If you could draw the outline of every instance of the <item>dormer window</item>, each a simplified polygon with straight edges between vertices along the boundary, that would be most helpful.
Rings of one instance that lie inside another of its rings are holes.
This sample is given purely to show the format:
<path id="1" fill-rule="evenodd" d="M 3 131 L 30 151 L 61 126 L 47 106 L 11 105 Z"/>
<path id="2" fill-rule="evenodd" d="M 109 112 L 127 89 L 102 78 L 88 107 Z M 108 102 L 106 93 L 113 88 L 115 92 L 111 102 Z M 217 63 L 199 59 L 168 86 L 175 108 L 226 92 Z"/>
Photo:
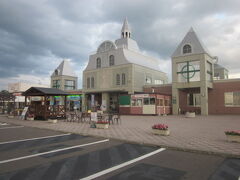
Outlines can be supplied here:
<path id="1" fill-rule="evenodd" d="M 101 58 L 97 58 L 96 62 L 96 66 L 97 68 L 101 68 Z"/>
<path id="2" fill-rule="evenodd" d="M 115 64 L 114 60 L 114 56 L 112 55 L 110 55 L 109 58 L 109 66 L 113 66 Z"/>
<path id="3" fill-rule="evenodd" d="M 59 72 L 57 68 L 55 71 L 55 75 L 58 76 Z"/>
<path id="4" fill-rule="evenodd" d="M 190 45 L 188 44 L 187 44 L 183 46 L 183 54 L 192 53 L 192 49 Z"/>

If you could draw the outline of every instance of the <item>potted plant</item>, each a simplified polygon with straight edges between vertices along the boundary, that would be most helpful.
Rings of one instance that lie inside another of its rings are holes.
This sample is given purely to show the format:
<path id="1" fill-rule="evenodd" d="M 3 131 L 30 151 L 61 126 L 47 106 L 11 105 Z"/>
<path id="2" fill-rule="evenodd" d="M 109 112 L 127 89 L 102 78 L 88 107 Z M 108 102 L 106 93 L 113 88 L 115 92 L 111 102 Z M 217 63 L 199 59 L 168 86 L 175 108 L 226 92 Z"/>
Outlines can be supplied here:
<path id="1" fill-rule="evenodd" d="M 28 114 L 27 119 L 28 120 L 34 120 L 34 114 Z"/>
<path id="2" fill-rule="evenodd" d="M 59 121 L 56 119 L 48 119 L 48 122 L 51 123 L 57 123 Z"/>
<path id="3" fill-rule="evenodd" d="M 226 137 L 227 135 L 227 140 L 233 142 L 240 142 L 240 131 L 225 131 Z"/>
<path id="4" fill-rule="evenodd" d="M 96 128 L 102 129 L 106 129 L 110 126 L 109 125 L 108 121 L 97 121 L 96 124 Z"/>
<path id="5" fill-rule="evenodd" d="M 186 112 L 185 117 L 187 118 L 191 118 L 195 117 L 195 112 L 189 111 L 190 112 Z"/>
<path id="6" fill-rule="evenodd" d="M 48 120 L 49 123 L 57 123 L 58 122 L 57 117 L 58 116 L 51 116 Z"/>
<path id="7" fill-rule="evenodd" d="M 166 136 L 170 134 L 170 130 L 169 130 L 167 125 L 163 124 L 156 124 L 152 126 L 152 128 L 153 134 L 162 135 Z"/>

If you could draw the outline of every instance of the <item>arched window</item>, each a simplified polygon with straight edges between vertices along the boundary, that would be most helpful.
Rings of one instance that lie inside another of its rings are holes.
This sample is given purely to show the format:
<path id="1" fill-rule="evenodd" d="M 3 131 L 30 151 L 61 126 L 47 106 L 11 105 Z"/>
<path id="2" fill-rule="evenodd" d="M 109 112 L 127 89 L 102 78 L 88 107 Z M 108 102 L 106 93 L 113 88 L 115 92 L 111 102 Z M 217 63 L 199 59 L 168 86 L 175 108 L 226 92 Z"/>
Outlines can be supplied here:
<path id="1" fill-rule="evenodd" d="M 91 88 L 94 88 L 94 77 L 91 77 Z"/>
<path id="2" fill-rule="evenodd" d="M 101 68 L 101 58 L 97 58 L 96 62 L 96 66 L 97 68 Z"/>
<path id="3" fill-rule="evenodd" d="M 128 37 L 128 33 L 126 31 L 126 39 Z"/>
<path id="4" fill-rule="evenodd" d="M 118 73 L 116 76 L 116 85 L 120 85 L 120 75 Z"/>
<path id="5" fill-rule="evenodd" d="M 192 52 L 192 49 L 190 45 L 188 44 L 187 44 L 183 46 L 183 54 L 190 53 Z"/>
<path id="6" fill-rule="evenodd" d="M 90 78 L 88 76 L 87 81 L 87 88 L 90 88 Z"/>
<path id="7" fill-rule="evenodd" d="M 126 83 L 126 76 L 124 72 L 122 75 L 122 85 L 125 85 Z"/>
<path id="8" fill-rule="evenodd" d="M 109 58 L 109 66 L 113 66 L 115 64 L 114 60 L 114 56 L 112 55 L 110 55 Z"/>
<path id="9" fill-rule="evenodd" d="M 122 32 L 122 38 L 124 38 L 124 32 Z"/>

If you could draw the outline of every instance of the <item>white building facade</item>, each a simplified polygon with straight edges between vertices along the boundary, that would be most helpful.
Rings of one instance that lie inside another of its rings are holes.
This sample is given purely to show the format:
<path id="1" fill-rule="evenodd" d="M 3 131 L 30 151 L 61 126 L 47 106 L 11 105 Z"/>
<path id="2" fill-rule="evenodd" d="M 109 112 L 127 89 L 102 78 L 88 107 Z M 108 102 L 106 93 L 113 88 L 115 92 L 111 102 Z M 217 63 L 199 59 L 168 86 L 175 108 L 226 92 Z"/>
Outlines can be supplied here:
<path id="1" fill-rule="evenodd" d="M 103 110 L 110 110 L 117 111 L 118 107 L 118 99 L 119 95 L 124 94 L 132 94 L 139 93 L 143 92 L 143 86 L 153 84 L 163 84 L 167 83 L 167 75 L 159 70 L 159 60 L 142 54 L 139 49 L 137 42 L 131 38 L 132 33 L 129 25 L 127 19 L 125 19 L 121 32 L 121 38 L 113 42 L 108 40 L 101 43 L 97 50 L 95 54 L 90 55 L 88 64 L 86 68 L 83 72 L 83 92 L 85 96 L 85 100 L 83 104 L 87 109 L 91 109 L 94 107 L 102 106 Z"/>

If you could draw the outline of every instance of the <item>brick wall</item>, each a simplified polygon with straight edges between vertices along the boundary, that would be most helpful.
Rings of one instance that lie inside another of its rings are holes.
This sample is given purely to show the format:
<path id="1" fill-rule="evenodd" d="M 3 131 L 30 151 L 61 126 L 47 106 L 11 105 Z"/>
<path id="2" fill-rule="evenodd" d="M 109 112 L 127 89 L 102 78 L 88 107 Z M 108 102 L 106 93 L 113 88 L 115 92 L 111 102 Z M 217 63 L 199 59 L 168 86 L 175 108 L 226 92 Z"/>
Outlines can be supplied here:
<path id="1" fill-rule="evenodd" d="M 224 93 L 227 92 L 232 92 L 236 91 L 240 92 L 240 81 L 239 79 L 235 80 L 229 79 L 227 80 L 223 80 L 215 81 L 213 84 L 213 89 L 209 89 L 208 97 L 209 105 L 208 103 L 209 109 L 209 114 L 240 114 L 240 107 L 225 107 L 224 100 Z M 191 92 L 194 93 L 200 93 L 200 88 L 191 88 L 193 89 L 188 89 L 180 90 L 179 93 L 180 108 L 183 114 L 187 111 L 194 111 L 198 113 L 202 112 L 201 111 L 200 107 L 191 107 L 187 106 L 187 94 Z M 172 87 L 171 85 L 167 85 L 165 86 L 145 87 L 144 90 L 145 93 L 152 93 L 153 91 L 152 90 L 154 89 L 154 93 L 164 94 L 171 95 L 172 91 Z"/>
<path id="2" fill-rule="evenodd" d="M 236 81 L 231 81 L 229 80 L 224 82 L 218 81 L 220 82 L 214 82 L 213 87 L 213 89 L 209 90 L 209 114 L 240 114 L 240 107 L 225 107 L 224 102 L 224 94 L 225 92 L 229 92 L 240 91 L 240 80 Z"/>

